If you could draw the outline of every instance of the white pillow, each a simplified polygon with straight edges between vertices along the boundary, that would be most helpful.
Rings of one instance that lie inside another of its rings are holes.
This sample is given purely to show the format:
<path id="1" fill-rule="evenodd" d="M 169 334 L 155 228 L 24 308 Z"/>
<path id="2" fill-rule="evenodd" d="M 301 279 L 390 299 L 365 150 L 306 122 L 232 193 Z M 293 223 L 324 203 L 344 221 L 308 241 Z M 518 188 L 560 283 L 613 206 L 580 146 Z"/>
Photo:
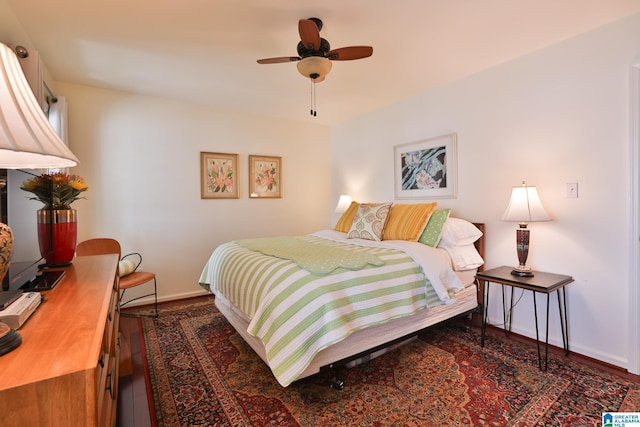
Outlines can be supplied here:
<path id="1" fill-rule="evenodd" d="M 475 226 L 471 223 L 465 220 L 457 218 L 449 217 L 444 224 L 442 235 L 438 246 L 464 246 L 472 244 L 482 236 L 482 232 Z"/>
<path id="2" fill-rule="evenodd" d="M 455 271 L 462 271 L 475 269 L 483 265 L 484 261 L 477 251 L 473 243 L 468 245 L 446 245 L 442 246 L 449 255 L 451 259 Z"/>
<path id="3" fill-rule="evenodd" d="M 129 259 L 124 259 L 120 261 L 119 260 L 119 265 L 118 269 L 119 277 L 123 277 L 128 275 L 134 272 L 137 266 L 137 262 L 135 260 Z"/>

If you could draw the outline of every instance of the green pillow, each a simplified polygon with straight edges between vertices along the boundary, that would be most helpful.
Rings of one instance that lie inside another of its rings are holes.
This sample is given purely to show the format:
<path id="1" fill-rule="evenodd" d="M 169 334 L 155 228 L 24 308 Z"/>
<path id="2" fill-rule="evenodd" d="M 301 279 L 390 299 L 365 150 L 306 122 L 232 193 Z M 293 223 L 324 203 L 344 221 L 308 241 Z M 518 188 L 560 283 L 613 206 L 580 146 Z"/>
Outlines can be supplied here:
<path id="1" fill-rule="evenodd" d="M 444 225 L 450 214 L 451 208 L 447 208 L 445 209 L 438 209 L 434 211 L 429 220 L 418 241 L 426 245 L 436 247 L 440 240 Z"/>

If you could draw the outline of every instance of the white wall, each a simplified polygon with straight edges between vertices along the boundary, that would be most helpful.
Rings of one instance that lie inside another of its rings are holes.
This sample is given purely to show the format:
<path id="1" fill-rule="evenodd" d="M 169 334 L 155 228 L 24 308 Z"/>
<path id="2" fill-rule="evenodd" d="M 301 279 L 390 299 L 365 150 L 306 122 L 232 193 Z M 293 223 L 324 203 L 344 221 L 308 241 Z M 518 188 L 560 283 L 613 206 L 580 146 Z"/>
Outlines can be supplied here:
<path id="1" fill-rule="evenodd" d="M 16 18 L 11 7 L 7 4 L 5 0 L 0 0 L 0 42 L 9 46 L 23 46 L 29 51 L 37 50 L 33 45 L 29 36 L 24 30 L 22 26 Z M 44 66 L 42 70 L 43 76 L 45 80 L 51 89 L 55 89 L 55 82 L 45 64 L 43 64 Z"/>
<path id="2" fill-rule="evenodd" d="M 86 198 L 75 203 L 79 217 L 79 240 L 95 237 L 114 237 L 121 242 L 124 252 L 141 252 L 144 257 L 144 269 L 156 272 L 161 299 L 166 300 L 200 293 L 198 278 L 207 259 L 217 245 L 230 239 L 285 234 L 302 234 L 329 227 L 328 208 L 331 204 L 329 176 L 330 165 L 329 128 L 219 111 L 196 105 L 69 84 L 59 83 L 56 90 L 69 101 L 70 147 L 81 163 L 71 171 L 85 177 L 89 185 Z M 200 198 L 200 155 L 202 151 L 240 154 L 240 199 L 213 200 Z M 248 199 L 248 158 L 249 154 L 281 156 L 283 170 L 282 199 Z"/>
<path id="3" fill-rule="evenodd" d="M 515 245 L 516 224 L 499 221 L 510 197 L 510 188 L 525 179 L 529 185 L 536 185 L 543 202 L 555 221 L 530 224 L 532 236 L 529 263 L 533 268 L 573 276 L 576 281 L 567 288 L 571 350 L 623 367 L 628 365 L 628 321 L 630 216 L 629 71 L 633 59 L 640 51 L 640 14 L 417 96 L 332 128 L 332 199 L 345 192 L 360 201 L 393 200 L 393 146 L 453 132 L 458 134 L 458 198 L 440 201 L 442 206 L 452 207 L 456 216 L 487 223 L 486 267 L 517 264 Z M 532 299 L 528 292 L 515 309 L 513 324 L 515 332 L 535 338 Z M 556 296 L 552 300 L 550 342 L 556 346 L 562 343 L 557 317 Z M 490 306 L 491 323 L 502 323 L 496 292 Z M 567 199 L 565 191 L 568 182 L 579 182 L 579 199 Z"/>

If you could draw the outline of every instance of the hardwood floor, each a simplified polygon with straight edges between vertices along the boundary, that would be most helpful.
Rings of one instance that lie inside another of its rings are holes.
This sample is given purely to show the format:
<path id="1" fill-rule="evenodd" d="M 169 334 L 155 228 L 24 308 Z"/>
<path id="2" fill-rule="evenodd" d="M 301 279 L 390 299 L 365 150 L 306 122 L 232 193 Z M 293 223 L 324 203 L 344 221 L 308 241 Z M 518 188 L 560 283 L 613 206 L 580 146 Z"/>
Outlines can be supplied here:
<path id="1" fill-rule="evenodd" d="M 153 409 L 145 378 L 145 369 L 142 351 L 139 318 L 122 316 L 120 320 L 121 338 L 121 372 L 118 403 L 118 413 L 116 427 L 148 427 L 155 426 L 155 416 L 151 416 Z M 640 376 L 631 374 L 620 368 L 606 364 L 590 358 L 576 354 L 570 353 L 568 358 L 576 361 L 622 377 L 640 384 Z M 511 333 L 511 339 L 529 343 L 532 347 L 532 351 L 535 351 L 535 342 L 529 338 Z M 502 334 L 504 330 L 489 326 L 487 333 L 492 334 Z M 149 307 L 135 307 L 123 310 L 123 313 L 134 313 L 138 310 Z M 162 308 L 176 304 L 183 304 L 185 300 L 159 304 Z M 563 354 L 563 349 L 551 346 L 549 348 L 550 353 Z M 189 300 L 194 301 L 211 297 L 197 297 Z"/>
<path id="2" fill-rule="evenodd" d="M 147 393 L 147 387 L 145 377 L 139 323 L 139 318 L 121 316 L 120 322 L 121 336 L 121 376 L 119 380 L 118 409 L 116 427 L 152 427 L 150 405 Z"/>

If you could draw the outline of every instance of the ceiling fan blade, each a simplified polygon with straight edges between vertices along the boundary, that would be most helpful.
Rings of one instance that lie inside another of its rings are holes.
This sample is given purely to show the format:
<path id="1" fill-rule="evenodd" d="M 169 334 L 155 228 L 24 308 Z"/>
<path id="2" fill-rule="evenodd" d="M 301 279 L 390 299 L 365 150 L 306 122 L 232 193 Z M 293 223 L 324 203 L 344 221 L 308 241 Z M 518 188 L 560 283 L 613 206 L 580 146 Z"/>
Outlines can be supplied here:
<path id="1" fill-rule="evenodd" d="M 335 49 L 328 52 L 327 57 L 332 60 L 353 60 L 365 58 L 371 56 L 373 52 L 373 48 L 370 46 L 351 46 L 347 47 Z"/>
<path id="2" fill-rule="evenodd" d="M 304 46 L 308 49 L 316 51 L 320 46 L 320 36 L 318 27 L 314 21 L 307 19 L 300 19 L 299 22 L 299 32 L 301 40 Z"/>
<path id="3" fill-rule="evenodd" d="M 256 61 L 260 64 L 270 64 L 281 63 L 297 61 L 301 59 L 300 57 L 296 57 L 290 56 L 292 57 L 280 57 L 261 59 L 260 59 Z"/>

